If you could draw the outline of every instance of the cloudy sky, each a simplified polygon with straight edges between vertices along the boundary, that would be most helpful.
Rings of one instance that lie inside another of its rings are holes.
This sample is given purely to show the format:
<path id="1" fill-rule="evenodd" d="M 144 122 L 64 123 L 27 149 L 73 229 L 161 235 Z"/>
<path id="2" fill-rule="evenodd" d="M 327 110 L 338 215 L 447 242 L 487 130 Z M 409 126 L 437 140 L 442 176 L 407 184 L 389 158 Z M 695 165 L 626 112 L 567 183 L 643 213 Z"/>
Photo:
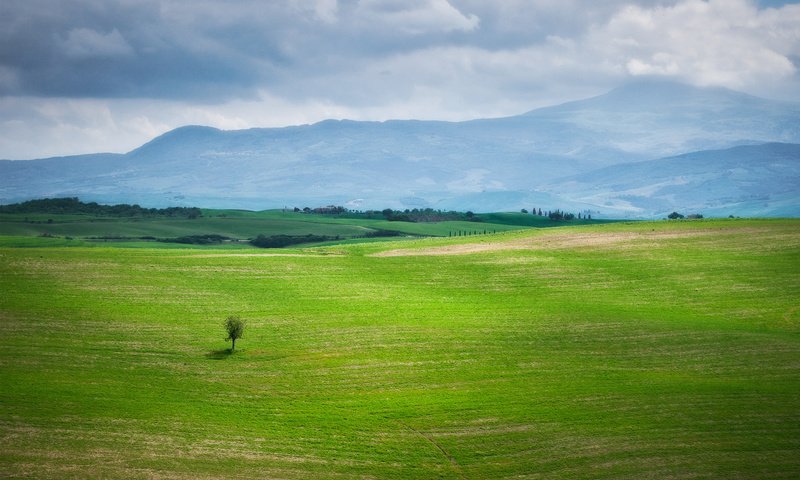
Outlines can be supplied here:
<path id="1" fill-rule="evenodd" d="M 170 129 L 187 124 L 204 124 L 226 129 L 296 125 L 332 118 L 371 120 L 402 118 L 456 120 L 517 114 L 539 107 L 597 95 L 640 76 L 659 76 L 697 85 L 722 86 L 773 99 L 800 101 L 800 9 L 798 1 L 749 0 L 213 0 L 1 0 L 0 5 L 0 158 L 19 159 L 103 151 L 126 152 Z"/>

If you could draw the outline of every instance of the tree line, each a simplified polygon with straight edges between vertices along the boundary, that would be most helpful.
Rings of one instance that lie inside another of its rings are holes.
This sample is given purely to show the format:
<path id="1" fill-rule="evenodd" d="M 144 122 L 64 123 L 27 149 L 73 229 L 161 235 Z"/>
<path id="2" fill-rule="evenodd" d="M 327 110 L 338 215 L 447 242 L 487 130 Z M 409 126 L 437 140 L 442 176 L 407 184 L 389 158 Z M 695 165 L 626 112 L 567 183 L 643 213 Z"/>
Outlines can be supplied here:
<path id="1" fill-rule="evenodd" d="M 93 202 L 86 203 L 81 201 L 76 197 L 68 197 L 66 198 L 51 198 L 31 200 L 24 202 L 6 205 L 0 205 L 0 213 L 25 214 L 37 214 L 41 213 L 52 214 L 83 214 L 99 216 L 122 217 L 168 217 L 193 219 L 202 216 L 202 211 L 196 207 L 170 207 L 161 209 L 153 208 L 144 208 L 136 204 L 130 204 L 104 205 Z"/>
<path id="2" fill-rule="evenodd" d="M 306 243 L 315 243 L 340 239 L 339 235 L 333 236 L 309 234 L 300 236 L 284 235 L 275 235 L 267 236 L 262 234 L 249 241 L 251 245 L 261 248 L 283 248 L 288 246 Z"/>
<path id="3" fill-rule="evenodd" d="M 427 208 L 421 209 L 415 208 L 411 209 L 397 210 L 389 208 L 381 210 L 368 210 L 364 211 L 348 209 L 342 206 L 329 205 L 329 206 L 313 208 L 307 207 L 302 208 L 294 207 L 293 211 L 300 213 L 331 215 L 337 216 L 343 218 L 348 218 L 397 221 L 417 223 L 449 221 L 469 221 L 480 222 L 481 220 L 476 214 L 471 211 L 464 212 Z"/>
<path id="4" fill-rule="evenodd" d="M 690 214 L 686 216 L 675 211 L 674 211 L 668 215 L 667 218 L 671 220 L 682 219 L 686 218 L 689 219 L 702 219 L 704 215 L 700 214 Z"/>
<path id="5" fill-rule="evenodd" d="M 534 207 L 530 214 L 548 218 L 555 221 L 570 221 L 576 219 L 591 220 L 591 214 L 586 213 L 582 215 L 580 212 L 577 214 L 566 212 L 559 209 L 548 211 L 542 211 L 541 207 L 538 210 Z M 525 214 L 529 213 L 527 209 L 523 208 L 520 212 Z"/>
<path id="6" fill-rule="evenodd" d="M 269 236 L 261 234 L 248 242 L 252 245 L 261 248 L 282 248 L 294 245 L 340 240 L 343 238 L 339 235 L 332 236 L 326 235 L 307 234 L 305 235 L 288 235 L 282 234 Z M 367 232 L 361 235 L 352 236 L 347 238 L 365 238 L 396 237 L 406 234 L 396 231 L 379 229 Z"/>

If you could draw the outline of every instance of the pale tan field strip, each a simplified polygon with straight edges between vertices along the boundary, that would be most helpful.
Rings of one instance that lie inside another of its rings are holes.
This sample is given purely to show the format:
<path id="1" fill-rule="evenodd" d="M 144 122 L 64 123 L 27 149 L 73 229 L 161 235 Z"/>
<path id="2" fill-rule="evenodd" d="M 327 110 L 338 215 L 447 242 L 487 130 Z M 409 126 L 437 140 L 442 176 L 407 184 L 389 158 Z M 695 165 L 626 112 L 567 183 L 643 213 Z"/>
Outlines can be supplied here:
<path id="1" fill-rule="evenodd" d="M 322 258 L 331 256 L 336 254 L 328 254 L 330 253 L 321 254 L 314 252 L 313 253 L 309 252 L 310 253 L 222 253 L 200 254 L 194 254 L 181 256 L 177 258 L 211 258 L 226 257 L 224 258 L 233 257 L 304 257 L 313 256 Z"/>
<path id="2" fill-rule="evenodd" d="M 441 246 L 415 249 L 411 248 L 390 250 L 370 255 L 378 257 L 460 255 L 512 250 L 559 249 L 590 247 L 619 246 L 632 246 L 641 241 L 719 236 L 720 235 L 736 235 L 764 233 L 766 229 L 747 227 L 737 227 L 721 229 L 700 229 L 688 231 L 612 232 L 597 232 L 587 233 L 563 232 L 553 233 L 549 231 L 539 235 L 517 239 Z"/>

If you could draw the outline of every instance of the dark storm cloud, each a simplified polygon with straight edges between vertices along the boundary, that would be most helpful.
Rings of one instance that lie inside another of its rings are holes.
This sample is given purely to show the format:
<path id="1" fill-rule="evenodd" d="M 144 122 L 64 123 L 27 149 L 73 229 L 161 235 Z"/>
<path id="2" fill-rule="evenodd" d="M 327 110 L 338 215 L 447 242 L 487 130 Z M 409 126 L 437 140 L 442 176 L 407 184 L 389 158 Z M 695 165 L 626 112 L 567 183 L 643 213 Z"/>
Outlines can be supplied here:
<path id="1" fill-rule="evenodd" d="M 288 61 L 275 46 L 276 40 L 270 36 L 280 35 L 280 29 L 273 25 L 248 24 L 226 25 L 220 22 L 220 13 L 226 9 L 223 4 L 193 12 L 188 4 L 186 14 L 181 13 L 178 4 L 165 8 L 165 3 L 152 1 L 120 2 L 95 1 L 61 2 L 29 0 L 11 0 L 0 3 L 0 64 L 13 80 L 1 85 L 3 94 L 88 97 L 161 97 L 172 98 L 195 97 L 225 97 L 246 93 L 265 80 L 280 64 Z"/>
<path id="2" fill-rule="evenodd" d="M 658 76 L 697 85 L 717 85 L 781 99 L 799 100 L 800 5 L 775 0 L 295 0 L 1 0 L 0 5 L 0 159 L 105 150 L 125 151 L 171 128 L 192 122 L 226 128 L 287 125 L 336 118 L 368 119 L 409 118 L 452 120 L 515 114 L 543 106 L 602 93 L 638 76 Z"/>
<path id="3" fill-rule="evenodd" d="M 211 2 L 145 1 L 125 2 L 93 1 L 9 0 L 0 3 L 0 59 L 5 79 L 0 86 L 3 95 L 63 96 L 72 97 L 225 98 L 250 94 L 256 86 L 280 82 L 281 72 L 309 63 L 330 48 L 331 42 L 319 40 L 329 35 L 338 46 L 344 44 L 301 9 L 292 9 L 290 3 L 264 2 Z M 325 68 L 325 61 L 312 64 Z"/>
<path id="4" fill-rule="evenodd" d="M 378 74 L 370 69 L 390 58 L 401 58 L 396 66 L 414 67 L 401 61 L 403 57 L 424 60 L 425 52 L 473 51 L 481 54 L 551 47 L 554 42 L 579 40 L 606 23 L 628 5 L 628 0 L 581 1 L 577 0 L 511 0 L 488 2 L 481 0 L 329 0 L 236 1 L 180 0 L 85 0 L 57 2 L 50 0 L 6 0 L 0 4 L 0 94 L 60 97 L 192 99 L 211 103 L 237 98 L 254 98 L 261 90 L 286 98 L 301 99 L 315 96 L 340 101 L 367 101 L 375 92 L 408 91 L 407 73 L 388 68 Z M 639 0 L 636 8 L 672 8 L 678 1 Z M 421 72 L 423 76 L 437 77 L 437 72 Z M 780 3 L 762 0 L 766 4 Z"/>
<path id="5" fill-rule="evenodd" d="M 4 95 L 56 96 L 62 97 L 189 98 L 216 100 L 252 95 L 258 87 L 289 96 L 302 96 L 328 78 L 385 57 L 437 47 L 470 46 L 491 50 L 517 48 L 543 41 L 550 35 L 572 36 L 608 16 L 621 2 L 600 2 L 590 10 L 573 1 L 548 2 L 512 1 L 505 2 L 422 0 L 224 2 L 164 0 L 126 1 L 88 0 L 56 2 L 50 0 L 6 0 L 0 4 L 0 64 L 3 70 L 0 91 Z"/>

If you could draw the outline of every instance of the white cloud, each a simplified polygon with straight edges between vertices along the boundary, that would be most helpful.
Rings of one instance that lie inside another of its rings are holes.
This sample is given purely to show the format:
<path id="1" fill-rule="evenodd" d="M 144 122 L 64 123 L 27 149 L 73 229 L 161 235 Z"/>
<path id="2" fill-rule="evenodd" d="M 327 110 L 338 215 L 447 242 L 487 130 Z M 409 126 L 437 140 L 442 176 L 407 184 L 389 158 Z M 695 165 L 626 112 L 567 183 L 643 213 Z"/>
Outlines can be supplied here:
<path id="1" fill-rule="evenodd" d="M 0 138 L 0 158 L 18 159 L 100 152 L 124 152 L 137 147 L 155 135 L 162 133 L 172 127 L 171 123 L 158 123 L 151 116 L 136 114 L 140 102 L 125 100 L 116 101 L 87 99 L 12 97 L 0 98 L 0 130 L 4 131 Z"/>
<path id="2" fill-rule="evenodd" d="M 797 81 L 796 69 L 789 57 L 800 48 L 800 6 L 789 5 L 780 10 L 758 10 L 752 3 L 742 0 L 715 1 L 683 0 L 672 5 L 624 6 L 576 36 L 548 35 L 544 40 L 510 48 L 492 48 L 479 44 L 424 45 L 398 51 L 364 63 L 355 63 L 351 69 L 327 72 L 312 78 L 297 79 L 293 87 L 304 96 L 350 107 L 362 115 L 369 111 L 376 118 L 435 118 L 456 120 L 479 116 L 509 115 L 537 107 L 601 93 L 636 76 L 663 76 L 697 85 L 724 86 L 757 94 L 774 94 L 776 85 L 790 85 Z M 393 12 L 384 1 L 383 10 Z"/>
<path id="3" fill-rule="evenodd" d="M 457 31 L 470 31 L 476 29 L 481 21 L 475 14 L 463 14 L 446 0 L 361 0 L 355 13 L 363 26 L 370 26 L 389 29 L 408 34 L 418 34 Z"/>
<path id="4" fill-rule="evenodd" d="M 314 0 L 310 2 L 306 0 L 294 0 L 295 6 L 304 7 L 310 3 L 310 7 L 316 18 L 327 24 L 335 23 L 338 19 L 337 15 L 338 13 L 338 4 L 337 0 Z"/>
<path id="5" fill-rule="evenodd" d="M 680 68 L 672 55 L 667 53 L 660 52 L 652 55 L 648 61 L 643 61 L 637 58 L 633 58 L 626 63 L 626 70 L 634 76 L 649 75 L 655 75 L 674 76 L 679 74 Z"/>
<path id="6" fill-rule="evenodd" d="M 800 48 L 800 6 L 785 6 L 780 12 L 774 10 L 760 11 L 751 3 L 744 0 L 685 0 L 673 6 L 649 8 L 630 6 L 622 9 L 605 24 L 594 27 L 585 38 L 585 47 L 601 58 L 605 58 L 624 66 L 630 75 L 654 75 L 667 76 L 698 85 L 712 85 L 740 89 L 748 89 L 786 79 L 795 74 L 796 68 L 788 57 Z"/>

